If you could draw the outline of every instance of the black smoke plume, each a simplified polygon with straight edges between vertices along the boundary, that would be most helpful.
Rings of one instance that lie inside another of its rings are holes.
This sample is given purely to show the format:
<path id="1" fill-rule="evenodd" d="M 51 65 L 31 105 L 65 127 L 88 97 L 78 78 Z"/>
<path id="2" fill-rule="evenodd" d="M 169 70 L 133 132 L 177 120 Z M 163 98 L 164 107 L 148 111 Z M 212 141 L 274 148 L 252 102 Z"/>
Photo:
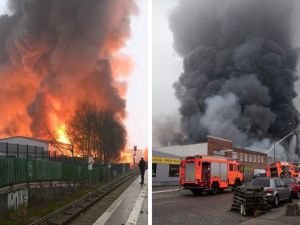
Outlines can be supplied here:
<path id="1" fill-rule="evenodd" d="M 78 102 L 89 101 L 101 108 L 110 110 L 124 119 L 125 113 L 126 101 L 121 93 L 125 85 L 118 81 L 118 76 L 123 74 L 113 74 L 114 58 L 130 36 L 130 16 L 137 12 L 134 0 L 9 0 L 10 15 L 4 15 L 0 17 L 0 106 L 6 112 L 1 114 L 0 124 L 0 135 L 29 135 L 37 137 L 45 137 L 49 132 L 68 120 L 74 111 Z"/>
<path id="2" fill-rule="evenodd" d="M 298 52 L 292 42 L 293 34 L 291 17 L 295 2 L 291 0 L 284 1 L 278 0 L 180 0 L 178 6 L 170 13 L 169 26 L 173 33 L 175 51 L 183 57 L 183 71 L 178 81 L 174 84 L 176 95 L 180 102 L 181 129 L 186 138 L 186 142 L 193 143 L 206 140 L 206 134 L 232 139 L 236 145 L 248 146 L 267 137 L 277 141 L 298 126 L 298 112 L 293 104 L 293 100 L 296 96 L 294 84 L 297 79 L 296 71 Z"/>

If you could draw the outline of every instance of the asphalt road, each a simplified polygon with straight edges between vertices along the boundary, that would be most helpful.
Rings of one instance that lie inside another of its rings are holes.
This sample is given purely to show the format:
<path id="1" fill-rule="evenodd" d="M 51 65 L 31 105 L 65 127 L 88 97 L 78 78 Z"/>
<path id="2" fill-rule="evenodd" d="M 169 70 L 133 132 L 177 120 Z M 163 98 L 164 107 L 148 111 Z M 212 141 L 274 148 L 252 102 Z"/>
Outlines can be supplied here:
<path id="1" fill-rule="evenodd" d="M 226 192 L 215 195 L 209 195 L 207 194 L 199 196 L 194 196 L 189 190 L 185 190 L 155 193 L 155 192 L 179 188 L 177 187 L 157 188 L 153 186 L 153 225 L 228 225 L 235 225 L 250 219 L 252 217 L 242 217 L 238 212 L 230 211 L 233 195 L 232 191 Z"/>

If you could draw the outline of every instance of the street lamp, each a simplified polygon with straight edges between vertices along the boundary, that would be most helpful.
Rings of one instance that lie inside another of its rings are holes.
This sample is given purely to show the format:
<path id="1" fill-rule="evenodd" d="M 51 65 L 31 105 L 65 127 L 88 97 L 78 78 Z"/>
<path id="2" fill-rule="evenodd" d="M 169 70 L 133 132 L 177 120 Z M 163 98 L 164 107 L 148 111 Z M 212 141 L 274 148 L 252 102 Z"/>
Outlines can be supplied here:
<path id="1" fill-rule="evenodd" d="M 133 158 L 133 162 L 134 166 L 133 164 L 134 168 L 135 168 L 135 160 L 137 148 L 137 146 L 134 146 L 134 151 Z"/>
<path id="2" fill-rule="evenodd" d="M 292 131 L 278 141 L 274 143 L 273 150 L 274 152 L 274 159 L 273 159 L 275 163 L 275 149 L 276 145 L 280 144 L 280 143 L 288 137 L 294 134 L 300 130 L 296 129 Z M 273 148 L 270 148 L 268 152 L 267 150 L 267 153 L 271 151 L 270 150 Z"/>

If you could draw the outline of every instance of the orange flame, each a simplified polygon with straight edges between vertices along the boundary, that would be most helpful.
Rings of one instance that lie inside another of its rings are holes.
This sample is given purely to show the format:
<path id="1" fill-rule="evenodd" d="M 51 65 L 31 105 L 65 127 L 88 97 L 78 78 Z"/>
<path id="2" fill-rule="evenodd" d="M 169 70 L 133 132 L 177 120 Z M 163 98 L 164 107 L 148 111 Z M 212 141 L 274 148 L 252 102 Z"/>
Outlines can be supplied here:
<path id="1" fill-rule="evenodd" d="M 130 163 L 130 165 L 133 161 L 133 158 L 132 153 L 124 150 L 121 152 L 120 159 L 120 161 L 118 162 L 123 163 Z"/>
<path id="2" fill-rule="evenodd" d="M 24 35 L 17 35 L 16 29 L 21 27 L 19 23 L 11 23 L 11 33 L 4 37 L 7 45 L 5 49 L 0 49 L 1 55 L 8 55 L 7 65 L 5 59 L 0 62 L 1 85 L 0 92 L 0 106 L 5 111 L 0 118 L 0 137 L 20 135 L 44 139 L 55 136 L 58 141 L 65 144 L 70 144 L 66 131 L 66 122 L 71 119 L 78 103 L 88 100 L 102 109 L 109 109 L 117 114 L 124 120 L 126 116 L 126 106 L 125 102 L 128 78 L 133 69 L 134 64 L 131 58 L 121 53 L 123 47 L 131 34 L 130 23 L 130 16 L 136 14 L 138 10 L 134 0 L 125 0 L 121 1 L 110 1 L 102 6 L 108 7 L 103 29 L 101 23 L 102 16 L 99 17 L 99 34 L 91 25 L 91 31 L 95 31 L 95 35 L 87 35 L 83 38 L 70 35 L 65 36 L 63 32 L 58 32 L 54 29 L 41 31 L 42 38 L 36 41 L 36 28 L 31 29 Z M 132 154 L 124 151 L 121 155 L 123 162 L 132 162 Z M 65 47 L 64 42 L 77 45 L 75 48 Z M 97 19 L 93 13 L 87 21 Z M 70 150 L 62 150 L 65 155 L 70 154 Z M 98 58 L 95 54 L 95 50 L 99 52 Z M 62 14 L 61 20 L 66 19 Z M 77 8 L 76 2 L 73 9 Z M 67 16 L 67 21 L 71 19 Z"/>
<path id="3" fill-rule="evenodd" d="M 70 144 L 70 142 L 66 134 L 66 126 L 63 124 L 59 126 L 56 130 L 56 136 L 58 137 L 58 141 L 63 143 L 66 144 Z"/>

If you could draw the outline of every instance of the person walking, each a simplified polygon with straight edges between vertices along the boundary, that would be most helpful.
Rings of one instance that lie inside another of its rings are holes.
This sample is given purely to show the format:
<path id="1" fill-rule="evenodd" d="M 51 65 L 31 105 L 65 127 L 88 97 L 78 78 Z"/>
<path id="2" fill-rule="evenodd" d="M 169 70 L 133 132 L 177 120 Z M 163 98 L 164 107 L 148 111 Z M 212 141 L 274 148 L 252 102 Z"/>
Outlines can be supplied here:
<path id="1" fill-rule="evenodd" d="M 139 165 L 140 172 L 141 176 L 141 180 L 140 184 L 144 184 L 144 176 L 146 168 L 146 163 L 143 158 L 142 156 L 141 158 L 138 165 Z"/>

